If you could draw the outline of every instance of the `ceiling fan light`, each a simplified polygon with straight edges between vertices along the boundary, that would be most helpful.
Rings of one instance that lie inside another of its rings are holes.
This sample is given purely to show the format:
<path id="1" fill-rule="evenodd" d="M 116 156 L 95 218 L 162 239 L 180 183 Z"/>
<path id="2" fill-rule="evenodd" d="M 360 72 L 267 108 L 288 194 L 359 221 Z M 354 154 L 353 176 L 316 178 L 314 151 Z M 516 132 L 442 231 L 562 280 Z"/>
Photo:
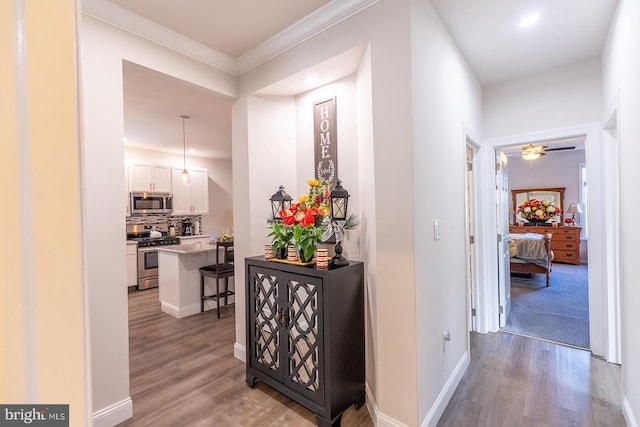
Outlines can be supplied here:
<path id="1" fill-rule="evenodd" d="M 534 160 L 538 159 L 541 155 L 541 153 L 540 152 L 530 151 L 526 151 L 522 152 L 522 158 L 526 160 Z"/>

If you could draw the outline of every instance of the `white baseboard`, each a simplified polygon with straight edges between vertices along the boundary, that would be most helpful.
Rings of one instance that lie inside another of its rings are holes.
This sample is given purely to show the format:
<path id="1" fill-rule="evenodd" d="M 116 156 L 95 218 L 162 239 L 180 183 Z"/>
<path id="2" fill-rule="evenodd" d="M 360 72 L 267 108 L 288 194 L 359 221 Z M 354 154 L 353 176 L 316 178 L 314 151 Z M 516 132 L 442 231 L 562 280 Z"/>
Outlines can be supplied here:
<path id="1" fill-rule="evenodd" d="M 165 301 L 161 301 L 161 310 L 166 313 L 171 315 L 177 318 L 182 318 L 201 313 L 200 312 L 200 304 L 198 303 L 193 304 L 179 308 L 176 306 Z M 213 309 L 216 309 L 215 301 L 205 301 L 205 311 Z M 233 297 L 229 297 L 229 305 L 234 303 Z M 221 307 L 225 305 L 222 303 Z"/>
<path id="2" fill-rule="evenodd" d="M 365 384 L 366 401 L 366 405 L 369 413 L 373 421 L 374 427 L 408 427 L 407 425 L 384 414 L 380 412 L 378 408 L 372 393 L 369 387 L 368 383 Z"/>
<path id="3" fill-rule="evenodd" d="M 235 342 L 234 347 L 234 356 L 235 358 L 240 360 L 245 363 L 246 363 L 246 346 Z"/>
<path id="4" fill-rule="evenodd" d="M 92 418 L 93 427 L 112 427 L 132 417 L 133 415 L 133 407 L 131 398 L 130 397 L 93 413 Z"/>
<path id="5" fill-rule="evenodd" d="M 622 404 L 622 408 L 623 414 L 624 417 L 628 427 L 638 427 L 638 424 L 629 403 L 627 398 L 625 397 L 623 400 Z"/>
<path id="6" fill-rule="evenodd" d="M 459 361 L 456 367 L 442 389 L 421 425 L 421 427 L 435 427 L 440 419 L 450 400 L 461 380 L 465 372 L 469 365 L 470 361 L 469 353 L 465 352 Z"/>

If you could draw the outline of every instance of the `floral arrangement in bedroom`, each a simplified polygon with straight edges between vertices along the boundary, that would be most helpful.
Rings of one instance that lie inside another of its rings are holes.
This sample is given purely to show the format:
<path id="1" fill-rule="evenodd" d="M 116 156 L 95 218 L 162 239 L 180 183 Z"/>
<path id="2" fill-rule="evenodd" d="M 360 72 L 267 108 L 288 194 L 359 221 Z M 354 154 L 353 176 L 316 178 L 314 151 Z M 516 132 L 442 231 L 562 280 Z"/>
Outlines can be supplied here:
<path id="1" fill-rule="evenodd" d="M 557 217 L 562 213 L 560 208 L 547 201 L 539 200 L 534 198 L 526 201 L 517 208 L 517 212 L 521 218 L 525 219 L 530 222 L 535 223 L 546 222 Z"/>

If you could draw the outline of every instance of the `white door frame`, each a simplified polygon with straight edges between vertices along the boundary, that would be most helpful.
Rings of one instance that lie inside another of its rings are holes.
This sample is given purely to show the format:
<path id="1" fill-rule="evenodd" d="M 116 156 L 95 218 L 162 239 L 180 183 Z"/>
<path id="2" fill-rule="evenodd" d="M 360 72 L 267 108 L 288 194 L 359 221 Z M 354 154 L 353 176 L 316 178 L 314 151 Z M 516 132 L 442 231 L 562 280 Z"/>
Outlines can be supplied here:
<path id="1" fill-rule="evenodd" d="M 602 206 L 605 199 L 604 177 L 606 172 L 617 182 L 618 175 L 613 171 L 609 171 L 602 155 L 602 126 L 596 123 L 572 127 L 561 128 L 545 131 L 486 140 L 483 145 L 484 156 L 482 162 L 478 161 L 478 168 L 483 176 L 485 184 L 481 189 L 478 185 L 478 197 L 485 201 L 483 209 L 490 209 L 497 201 L 495 185 L 493 178 L 495 163 L 493 153 L 496 148 L 515 145 L 523 145 L 538 141 L 564 138 L 581 135 L 586 136 L 585 154 L 589 177 L 590 220 L 588 252 L 589 268 L 589 302 L 590 344 L 592 353 L 608 358 L 614 356 L 609 349 L 616 335 L 609 333 L 611 325 L 616 326 L 615 318 L 619 318 L 619 307 L 606 301 L 610 290 L 619 287 L 619 283 L 610 283 L 607 276 L 607 264 L 610 258 L 618 255 L 604 253 L 605 242 L 611 242 L 617 246 L 620 237 L 614 229 L 607 229 L 605 212 L 597 206 Z M 495 232 L 497 225 L 495 215 L 484 215 L 484 220 L 478 219 L 478 228 L 482 228 L 482 233 L 487 239 L 483 247 L 488 262 L 479 263 L 480 275 L 484 280 L 476 284 L 480 294 L 486 297 L 479 299 L 477 310 L 480 332 L 495 332 L 499 330 L 499 312 L 497 292 L 497 259 L 490 259 L 497 244 L 497 236 Z M 619 260 L 613 259 L 611 264 L 616 265 Z"/>
<path id="2" fill-rule="evenodd" d="M 465 264 L 466 278 L 467 300 L 467 325 L 468 331 L 478 331 L 477 318 L 472 315 L 473 310 L 477 311 L 478 299 L 479 295 L 478 290 L 479 277 L 478 258 L 478 248 L 474 242 L 474 247 L 473 256 L 471 256 L 470 249 L 470 245 L 467 239 L 472 235 L 477 242 L 476 234 L 478 221 L 477 194 L 477 166 L 476 156 L 481 147 L 480 143 L 471 130 L 465 127 L 464 132 L 464 139 L 465 153 L 468 146 L 472 150 L 473 154 L 471 160 L 472 165 L 471 176 L 471 188 L 469 191 L 467 184 L 468 177 L 466 163 L 464 168 L 465 174 L 464 180 L 465 184 L 465 198 L 464 202 L 465 210 L 465 217 L 467 212 L 471 212 L 471 220 L 466 217 L 465 224 L 466 229 L 465 238 Z"/>

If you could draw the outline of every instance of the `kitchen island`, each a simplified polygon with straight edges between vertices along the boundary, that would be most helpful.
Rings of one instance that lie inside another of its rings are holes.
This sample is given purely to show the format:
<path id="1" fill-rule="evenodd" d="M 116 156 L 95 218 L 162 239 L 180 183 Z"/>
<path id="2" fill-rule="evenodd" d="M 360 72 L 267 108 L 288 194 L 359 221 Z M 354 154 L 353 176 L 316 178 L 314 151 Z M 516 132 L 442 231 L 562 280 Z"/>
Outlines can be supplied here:
<path id="1" fill-rule="evenodd" d="M 193 243 L 195 244 L 163 246 L 158 247 L 159 289 L 159 297 L 161 304 L 161 310 L 177 318 L 181 318 L 200 313 L 200 276 L 199 269 L 205 266 L 215 264 L 216 260 L 216 246 L 202 243 Z M 215 280 L 208 279 L 204 282 L 208 293 L 215 293 Z M 215 307 L 215 303 L 210 306 L 205 301 L 205 311 Z M 233 288 L 233 278 L 230 278 L 229 288 Z M 234 297 L 230 297 L 231 303 Z"/>

